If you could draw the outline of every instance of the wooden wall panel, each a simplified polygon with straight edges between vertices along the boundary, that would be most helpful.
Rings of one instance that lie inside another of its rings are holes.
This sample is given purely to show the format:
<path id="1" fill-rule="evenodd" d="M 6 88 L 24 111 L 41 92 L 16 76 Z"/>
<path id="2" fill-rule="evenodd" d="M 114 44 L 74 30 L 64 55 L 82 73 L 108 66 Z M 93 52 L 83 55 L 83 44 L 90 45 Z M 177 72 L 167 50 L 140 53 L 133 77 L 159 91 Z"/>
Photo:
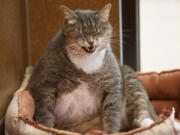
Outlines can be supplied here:
<path id="1" fill-rule="evenodd" d="M 67 6 L 72 9 L 88 9 L 97 10 L 101 9 L 104 5 L 108 3 L 112 3 L 112 8 L 111 12 L 110 21 L 114 28 L 114 30 L 113 35 L 117 37 L 115 40 L 116 43 L 113 46 L 113 50 L 118 59 L 119 55 L 119 51 L 118 34 L 119 29 L 118 8 L 118 0 L 67 0 L 29 0 L 29 6 L 30 26 L 30 32 L 31 50 L 32 64 L 35 64 L 47 45 L 52 38 L 58 31 L 63 22 L 62 12 L 61 14 L 59 7 L 63 4 Z"/>
<path id="2" fill-rule="evenodd" d="M 14 92 L 20 85 L 25 69 L 27 65 L 27 51 L 26 30 L 25 9 L 25 5 L 24 1 L 18 0 L 1 0 L 0 3 L 0 56 L 0 135 L 1 133 L 2 125 L 1 121 L 11 98 L 12 98 Z"/>

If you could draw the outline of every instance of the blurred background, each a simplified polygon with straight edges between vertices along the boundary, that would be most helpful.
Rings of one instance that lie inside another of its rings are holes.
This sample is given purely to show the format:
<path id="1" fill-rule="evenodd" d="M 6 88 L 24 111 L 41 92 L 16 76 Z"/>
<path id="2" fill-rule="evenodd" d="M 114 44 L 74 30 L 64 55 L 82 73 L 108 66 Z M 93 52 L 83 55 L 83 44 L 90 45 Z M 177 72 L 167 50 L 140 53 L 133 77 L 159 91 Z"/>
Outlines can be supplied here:
<path id="1" fill-rule="evenodd" d="M 140 53 L 140 67 L 141 71 L 159 71 L 180 68 L 180 60 L 179 62 L 180 56 L 180 0 L 140 0 L 139 2 L 140 6 L 140 10 L 139 14 L 140 20 Z"/>
<path id="2" fill-rule="evenodd" d="M 120 64 L 127 64 L 134 68 L 137 71 L 146 72 L 168 70 L 180 68 L 180 0 L 95 0 L 21 0 L 0 0 L 0 77 L 0 99 L 4 102 L 0 104 L 0 131 L 2 128 L 2 123 L 4 114 L 7 106 L 12 96 L 12 94 L 19 86 L 22 80 L 25 69 L 28 65 L 34 65 L 37 61 L 49 42 L 56 34 L 59 30 L 63 22 L 63 18 L 59 8 L 62 4 L 67 6 L 73 10 L 76 9 L 87 9 L 98 10 L 108 3 L 112 3 L 112 8 L 110 17 L 110 21 L 113 26 L 113 36 L 114 44 L 112 45 L 113 51 L 117 59 Z"/>

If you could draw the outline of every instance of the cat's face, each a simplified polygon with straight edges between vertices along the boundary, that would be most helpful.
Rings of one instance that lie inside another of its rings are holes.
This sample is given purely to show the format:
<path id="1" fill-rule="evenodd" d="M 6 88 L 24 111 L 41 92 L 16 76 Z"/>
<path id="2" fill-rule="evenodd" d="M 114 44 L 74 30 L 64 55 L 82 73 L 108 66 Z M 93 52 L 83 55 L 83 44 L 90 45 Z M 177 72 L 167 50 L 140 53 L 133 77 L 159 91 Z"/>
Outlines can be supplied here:
<path id="1" fill-rule="evenodd" d="M 66 7 L 64 6 L 61 7 L 64 14 L 64 18 L 65 18 L 64 24 L 62 28 L 62 31 L 65 36 L 67 40 L 66 48 L 67 52 L 73 56 L 73 57 L 77 56 L 90 55 L 103 49 L 107 46 L 107 44 L 109 41 L 111 36 L 112 28 L 108 20 L 111 6 L 111 4 L 107 4 L 104 8 L 99 11 L 81 10 L 72 11 Z"/>

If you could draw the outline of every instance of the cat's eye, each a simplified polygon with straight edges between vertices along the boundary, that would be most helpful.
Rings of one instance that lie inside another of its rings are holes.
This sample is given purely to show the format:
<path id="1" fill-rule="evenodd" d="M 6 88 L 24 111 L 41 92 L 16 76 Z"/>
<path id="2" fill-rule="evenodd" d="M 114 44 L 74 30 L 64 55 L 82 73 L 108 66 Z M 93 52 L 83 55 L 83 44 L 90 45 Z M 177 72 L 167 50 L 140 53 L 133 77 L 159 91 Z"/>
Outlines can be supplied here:
<path id="1" fill-rule="evenodd" d="M 75 28 L 74 31 L 79 31 L 79 29 L 77 28 Z"/>
<path id="2" fill-rule="evenodd" d="M 101 34 L 97 32 L 96 31 L 95 36 L 99 36 Z"/>
<path id="3" fill-rule="evenodd" d="M 79 29 L 77 28 L 73 28 L 72 26 L 71 31 L 79 31 Z"/>
<path id="4" fill-rule="evenodd" d="M 103 32 L 99 30 L 99 31 L 96 32 L 96 35 L 99 36 L 103 34 Z"/>

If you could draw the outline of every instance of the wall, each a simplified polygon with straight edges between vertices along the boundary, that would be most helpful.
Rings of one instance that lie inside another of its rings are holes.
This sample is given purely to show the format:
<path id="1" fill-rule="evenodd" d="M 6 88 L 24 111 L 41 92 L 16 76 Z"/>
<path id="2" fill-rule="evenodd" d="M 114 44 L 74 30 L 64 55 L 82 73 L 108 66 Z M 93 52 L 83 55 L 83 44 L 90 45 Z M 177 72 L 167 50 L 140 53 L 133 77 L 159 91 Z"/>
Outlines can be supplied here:
<path id="1" fill-rule="evenodd" d="M 32 64 L 34 65 L 37 61 L 44 50 L 50 41 L 55 35 L 59 30 L 59 29 L 63 22 L 63 18 L 62 14 L 60 10 L 60 5 L 65 5 L 72 9 L 72 10 L 77 9 L 87 9 L 98 10 L 102 8 L 108 3 L 112 3 L 112 8 L 111 12 L 110 21 L 114 28 L 114 33 L 113 31 L 114 36 L 116 36 L 115 42 L 116 42 L 113 46 L 113 50 L 118 59 L 119 55 L 119 50 L 118 33 L 119 29 L 118 6 L 118 0 L 99 0 L 97 1 L 93 0 L 29 0 L 29 4 L 30 28 L 30 32 L 31 50 Z"/>
<path id="2" fill-rule="evenodd" d="M 0 3 L 0 19 L 1 17 L 0 24 L 0 133 L 1 135 L 2 123 L 2 119 L 4 115 L 8 104 L 15 90 L 19 87 L 22 80 L 25 69 L 27 65 L 27 50 L 26 31 L 25 10 L 25 5 L 24 1 L 18 0 L 1 0 Z"/>
<path id="3" fill-rule="evenodd" d="M 141 71 L 156 71 L 167 70 L 176 68 L 180 68 L 180 14 L 180 1 L 178 0 L 140 0 L 140 35 L 141 41 L 140 39 L 141 45 Z"/>

